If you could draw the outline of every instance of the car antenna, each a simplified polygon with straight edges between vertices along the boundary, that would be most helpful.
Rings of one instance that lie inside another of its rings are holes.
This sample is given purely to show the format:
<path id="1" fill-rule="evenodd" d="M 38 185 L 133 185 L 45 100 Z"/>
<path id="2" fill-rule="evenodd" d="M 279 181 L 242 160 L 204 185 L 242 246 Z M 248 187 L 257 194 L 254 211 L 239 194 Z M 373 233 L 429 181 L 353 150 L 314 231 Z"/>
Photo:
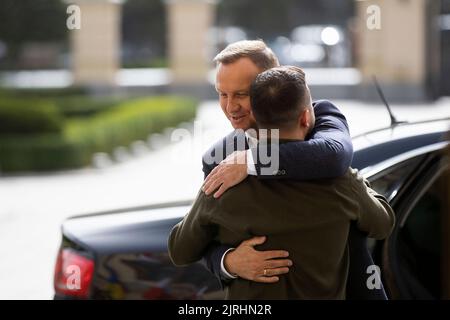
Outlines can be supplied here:
<path id="1" fill-rule="evenodd" d="M 397 125 L 399 124 L 406 123 L 406 121 L 398 121 L 393 114 L 391 109 L 387 101 L 379 84 L 375 75 L 372 76 L 376 88 L 378 93 L 380 97 L 387 109 L 390 117 L 391 122 L 390 126 L 392 127 Z"/>

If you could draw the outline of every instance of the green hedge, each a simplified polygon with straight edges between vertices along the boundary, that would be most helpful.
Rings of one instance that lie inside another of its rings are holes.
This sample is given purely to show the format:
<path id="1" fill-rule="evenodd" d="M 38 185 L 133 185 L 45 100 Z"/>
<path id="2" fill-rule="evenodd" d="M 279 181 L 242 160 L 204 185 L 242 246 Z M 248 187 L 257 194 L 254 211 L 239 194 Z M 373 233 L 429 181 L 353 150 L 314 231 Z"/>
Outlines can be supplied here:
<path id="1" fill-rule="evenodd" d="M 61 132 L 63 127 L 63 120 L 56 107 L 52 102 L 42 100 L 30 99 L 20 99 L 4 98 L 0 100 L 0 134 L 22 134 L 45 133 L 50 133 Z"/>
<path id="2" fill-rule="evenodd" d="M 164 97 L 155 97 L 153 98 L 143 98 L 121 103 L 106 111 L 86 119 L 68 120 L 63 132 L 59 134 L 44 134 L 35 136 L 19 135 L 0 135 L 0 170 L 4 172 L 54 170 L 59 169 L 83 167 L 89 164 L 93 153 L 98 152 L 111 152 L 116 146 L 126 146 L 135 140 L 146 139 L 149 134 L 162 131 L 166 127 L 175 126 L 179 123 L 194 118 L 196 110 L 196 102 L 188 98 Z"/>
<path id="3" fill-rule="evenodd" d="M 58 110 L 66 117 L 88 117 L 93 115 L 107 110 L 115 105 L 124 101 L 124 99 L 118 98 L 97 98 L 86 96 L 69 96 L 65 97 L 57 97 L 52 99 Z"/>
<path id="4" fill-rule="evenodd" d="M 89 164 L 90 160 L 90 155 L 89 150 L 81 144 L 74 143 L 70 141 L 62 134 L 43 134 L 35 136 L 26 136 L 22 135 L 8 136 L 0 136 L 0 171 L 5 172 L 38 171 L 47 171 L 81 167 Z"/>
<path id="5" fill-rule="evenodd" d="M 133 141 L 146 138 L 150 133 L 162 131 L 165 127 L 174 126 L 181 122 L 191 119 L 195 116 L 196 104 L 193 100 L 180 98 L 159 97 L 157 98 L 142 98 L 120 104 L 114 108 L 91 118 L 87 121 L 74 121 L 70 122 L 67 129 L 68 137 L 74 141 L 82 141 L 91 145 L 93 149 L 97 151 L 110 152 L 117 146 L 122 145 L 127 145 Z"/>
<path id="6" fill-rule="evenodd" d="M 31 98 L 47 98 L 45 99 L 51 98 L 71 96 L 85 95 L 88 94 L 87 88 L 74 86 L 75 87 L 59 88 L 50 88 L 44 89 L 46 88 L 32 89 L 10 89 L 0 88 L 0 96 L 10 97 Z"/>
<path id="7" fill-rule="evenodd" d="M 98 97 L 93 97 L 83 94 L 82 90 L 64 91 L 55 91 L 43 90 L 43 92 L 32 90 L 0 90 L 0 101 L 14 102 L 16 104 L 25 104 L 34 105 L 38 101 L 44 100 L 48 103 L 52 103 L 64 117 L 86 117 L 104 111 L 113 106 L 125 100 L 124 98 Z"/>

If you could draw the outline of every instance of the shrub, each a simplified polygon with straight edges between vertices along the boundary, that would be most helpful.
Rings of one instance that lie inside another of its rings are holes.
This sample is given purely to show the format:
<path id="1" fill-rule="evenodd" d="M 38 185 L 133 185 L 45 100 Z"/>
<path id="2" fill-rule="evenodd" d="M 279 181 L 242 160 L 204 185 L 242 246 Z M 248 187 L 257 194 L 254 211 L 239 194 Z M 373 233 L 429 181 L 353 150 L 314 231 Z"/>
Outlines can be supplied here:
<path id="1" fill-rule="evenodd" d="M 0 136 L 0 171 L 5 172 L 36 171 L 46 171 L 73 168 L 84 166 L 89 164 L 91 155 L 88 148 L 80 143 L 74 143 L 70 141 L 62 134 L 43 134 L 35 136 L 26 136 L 22 135 L 4 136 Z"/>
<path id="2" fill-rule="evenodd" d="M 50 98 L 70 96 L 79 95 L 84 95 L 88 93 L 87 88 L 74 86 L 73 87 L 59 88 L 50 88 L 28 89 L 8 89 L 0 88 L 0 96 L 10 97 L 31 98 L 46 98 L 46 99 Z"/>
<path id="3" fill-rule="evenodd" d="M 177 125 L 178 123 L 192 119 L 195 115 L 196 107 L 196 102 L 188 98 L 164 97 L 156 97 L 154 98 L 142 98 L 124 102 L 113 108 L 97 115 L 85 121 L 81 120 L 71 121 L 67 127 L 67 134 L 68 138 L 74 141 L 81 141 L 85 144 L 90 146 L 94 151 L 110 152 L 117 146 L 125 146 L 136 140 L 142 139 L 146 139 L 149 134 L 162 131 L 164 128 Z"/>
<path id="4" fill-rule="evenodd" d="M 68 89 L 49 90 L 45 89 L 41 91 L 29 89 L 9 90 L 0 89 L 0 100 L 7 100 L 22 101 L 23 103 L 34 104 L 36 101 L 45 99 L 46 101 L 51 102 L 55 105 L 60 113 L 65 117 L 86 117 L 104 111 L 113 106 L 125 100 L 122 98 L 100 97 L 95 97 L 84 95 L 82 89 L 72 89 L 72 91 Z"/>
<path id="5" fill-rule="evenodd" d="M 108 110 L 87 118 L 68 120 L 62 132 L 33 135 L 27 134 L 16 134 L 0 135 L 0 170 L 4 172 L 31 171 L 42 171 L 81 167 L 89 164 L 93 153 L 102 151 L 110 152 L 117 146 L 126 146 L 139 139 L 144 139 L 151 133 L 158 132 L 169 126 L 175 126 L 181 122 L 190 120 L 195 116 L 196 104 L 194 100 L 186 98 L 164 97 L 143 98 L 121 103 Z"/>
<path id="6" fill-rule="evenodd" d="M 61 132 L 63 126 L 62 122 L 63 120 L 56 107 L 54 104 L 48 101 L 32 99 L 22 100 L 24 99 L 9 99 L 0 99 L 0 134 L 28 134 Z"/>
<path id="7" fill-rule="evenodd" d="M 66 117 L 87 117 L 105 111 L 123 101 L 125 99 L 115 98 L 98 98 L 86 96 L 70 96 L 66 97 L 59 97 L 52 99 L 56 105 L 58 110 Z"/>

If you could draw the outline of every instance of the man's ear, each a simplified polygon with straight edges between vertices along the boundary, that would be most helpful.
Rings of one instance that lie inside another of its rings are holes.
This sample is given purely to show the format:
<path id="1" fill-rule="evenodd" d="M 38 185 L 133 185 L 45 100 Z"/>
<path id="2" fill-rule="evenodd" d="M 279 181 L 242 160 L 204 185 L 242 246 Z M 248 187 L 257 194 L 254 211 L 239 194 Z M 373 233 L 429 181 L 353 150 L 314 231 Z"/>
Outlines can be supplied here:
<path id="1" fill-rule="evenodd" d="M 311 117 L 310 110 L 307 108 L 301 112 L 300 115 L 299 119 L 299 123 L 302 128 L 310 128 L 311 121 L 310 120 Z"/>

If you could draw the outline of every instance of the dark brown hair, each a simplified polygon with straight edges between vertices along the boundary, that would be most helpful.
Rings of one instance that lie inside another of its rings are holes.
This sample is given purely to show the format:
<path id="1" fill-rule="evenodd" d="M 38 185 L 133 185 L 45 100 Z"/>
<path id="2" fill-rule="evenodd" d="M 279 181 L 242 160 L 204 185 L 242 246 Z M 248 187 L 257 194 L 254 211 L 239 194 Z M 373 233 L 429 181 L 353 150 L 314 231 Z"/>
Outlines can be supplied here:
<path id="1" fill-rule="evenodd" d="M 305 74 L 301 68 L 293 66 L 283 66 L 270 69 L 263 72 L 258 75 L 252 84 L 250 91 L 250 95 L 252 111 L 259 128 L 274 129 L 289 129 L 296 125 L 301 112 L 310 104 L 310 97 L 305 78 Z"/>
<path id="2" fill-rule="evenodd" d="M 241 58 L 247 57 L 262 71 L 275 67 L 279 66 L 279 62 L 278 59 L 271 49 L 261 40 L 244 40 L 233 43 L 229 45 L 216 56 L 213 61 L 217 64 L 221 63 L 226 64 L 232 63 L 236 61 Z"/>

